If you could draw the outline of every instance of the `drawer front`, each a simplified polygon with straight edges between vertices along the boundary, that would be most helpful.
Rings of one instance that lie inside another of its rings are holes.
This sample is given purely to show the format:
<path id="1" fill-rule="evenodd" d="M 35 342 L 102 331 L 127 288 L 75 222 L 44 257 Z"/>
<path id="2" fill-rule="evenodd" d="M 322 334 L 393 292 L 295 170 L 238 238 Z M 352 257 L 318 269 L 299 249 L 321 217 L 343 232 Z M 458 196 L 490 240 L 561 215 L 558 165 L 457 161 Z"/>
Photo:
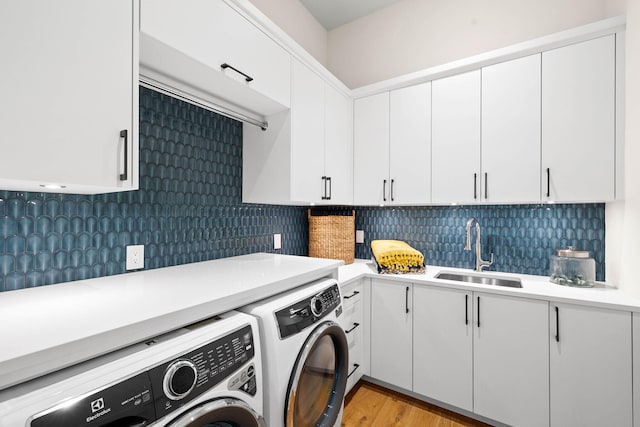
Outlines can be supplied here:
<path id="1" fill-rule="evenodd" d="M 343 303 L 344 307 L 362 300 L 362 281 L 356 281 L 341 288 Z"/>

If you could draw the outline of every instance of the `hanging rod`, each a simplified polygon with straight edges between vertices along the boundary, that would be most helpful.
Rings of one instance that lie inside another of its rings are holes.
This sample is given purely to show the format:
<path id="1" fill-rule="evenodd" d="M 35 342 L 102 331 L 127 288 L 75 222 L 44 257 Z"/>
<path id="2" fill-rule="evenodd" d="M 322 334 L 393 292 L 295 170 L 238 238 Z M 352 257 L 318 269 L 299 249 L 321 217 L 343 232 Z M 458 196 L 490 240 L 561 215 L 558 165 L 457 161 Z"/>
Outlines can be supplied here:
<path id="1" fill-rule="evenodd" d="M 205 100 L 193 95 L 184 93 L 180 90 L 170 87 L 144 76 L 140 76 L 139 82 L 141 86 L 145 87 L 180 100 L 218 114 L 246 123 L 256 126 L 266 131 L 268 127 L 268 122 L 258 120 L 243 114 Z"/>

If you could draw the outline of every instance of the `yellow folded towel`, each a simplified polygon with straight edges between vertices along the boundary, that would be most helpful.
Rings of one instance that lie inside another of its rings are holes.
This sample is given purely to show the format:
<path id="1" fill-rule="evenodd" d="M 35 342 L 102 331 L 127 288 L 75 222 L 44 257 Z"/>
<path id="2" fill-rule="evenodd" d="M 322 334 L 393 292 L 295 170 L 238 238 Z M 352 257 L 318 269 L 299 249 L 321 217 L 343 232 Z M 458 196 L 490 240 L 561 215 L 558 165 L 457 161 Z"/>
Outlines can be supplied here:
<path id="1" fill-rule="evenodd" d="M 394 240 L 375 240 L 371 242 L 371 247 L 374 259 L 378 265 L 378 271 L 381 273 L 424 273 L 424 258 L 423 254 L 406 243 L 406 242 Z"/>

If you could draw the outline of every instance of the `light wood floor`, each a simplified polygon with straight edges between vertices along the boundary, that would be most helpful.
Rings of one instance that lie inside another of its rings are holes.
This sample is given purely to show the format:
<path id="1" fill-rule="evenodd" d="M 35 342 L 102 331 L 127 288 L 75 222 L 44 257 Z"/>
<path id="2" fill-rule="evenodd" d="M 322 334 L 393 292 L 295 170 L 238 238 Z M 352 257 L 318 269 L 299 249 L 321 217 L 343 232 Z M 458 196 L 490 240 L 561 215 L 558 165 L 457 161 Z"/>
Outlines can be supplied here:
<path id="1" fill-rule="evenodd" d="M 395 392 L 367 382 L 360 381 L 351 391 L 345 400 L 345 407 L 342 422 L 342 427 L 366 426 L 379 427 L 402 426 L 431 427 L 456 427 L 460 426 L 471 427 L 483 427 L 488 425 L 441 408 Z"/>

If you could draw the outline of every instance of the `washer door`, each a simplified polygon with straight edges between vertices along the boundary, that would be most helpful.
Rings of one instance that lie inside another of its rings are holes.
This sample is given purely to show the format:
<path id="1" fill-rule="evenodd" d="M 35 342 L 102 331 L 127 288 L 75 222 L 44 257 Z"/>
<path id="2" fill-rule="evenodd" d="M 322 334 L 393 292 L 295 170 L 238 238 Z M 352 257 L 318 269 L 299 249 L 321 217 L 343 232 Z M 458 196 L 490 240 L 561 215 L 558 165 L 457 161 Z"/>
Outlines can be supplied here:
<path id="1" fill-rule="evenodd" d="M 298 357 L 289 383 L 287 400 L 285 410 L 286 427 L 333 427 L 341 410 L 345 393 L 348 370 L 348 345 L 346 336 L 342 328 L 335 322 L 328 321 L 320 324 L 310 335 L 306 341 Z"/>
<path id="2" fill-rule="evenodd" d="M 259 415 L 248 405 L 244 402 L 233 398 L 223 398 L 205 402 L 190 409 L 174 420 L 167 424 L 167 426 L 176 427 L 267 427 L 264 419 Z"/>

